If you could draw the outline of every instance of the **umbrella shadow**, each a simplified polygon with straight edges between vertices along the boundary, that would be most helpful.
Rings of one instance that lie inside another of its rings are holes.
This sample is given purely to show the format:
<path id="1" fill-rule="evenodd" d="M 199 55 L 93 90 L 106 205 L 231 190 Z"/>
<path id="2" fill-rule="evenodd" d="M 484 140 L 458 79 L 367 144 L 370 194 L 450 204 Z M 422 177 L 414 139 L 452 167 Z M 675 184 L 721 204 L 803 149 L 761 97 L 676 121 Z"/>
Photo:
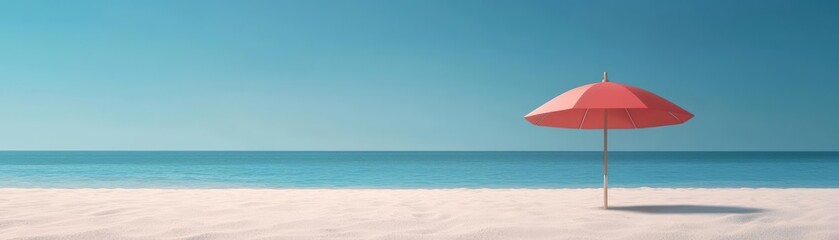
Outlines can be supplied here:
<path id="1" fill-rule="evenodd" d="M 746 214 L 759 213 L 767 211 L 766 209 L 735 206 L 709 205 L 636 205 L 634 206 L 620 206 L 610 207 L 609 210 L 625 211 L 634 212 L 654 214 Z"/>

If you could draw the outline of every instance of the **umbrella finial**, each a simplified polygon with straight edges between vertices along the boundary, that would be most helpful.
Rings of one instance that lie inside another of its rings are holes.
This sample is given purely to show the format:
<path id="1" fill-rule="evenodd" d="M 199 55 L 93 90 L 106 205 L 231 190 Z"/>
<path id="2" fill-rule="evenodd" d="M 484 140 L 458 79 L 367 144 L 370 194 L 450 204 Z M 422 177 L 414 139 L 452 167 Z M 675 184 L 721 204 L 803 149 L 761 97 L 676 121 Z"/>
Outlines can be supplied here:
<path id="1" fill-rule="evenodd" d="M 609 82 L 608 78 L 608 74 L 605 70 L 603 74 L 603 78 L 602 82 Z"/>

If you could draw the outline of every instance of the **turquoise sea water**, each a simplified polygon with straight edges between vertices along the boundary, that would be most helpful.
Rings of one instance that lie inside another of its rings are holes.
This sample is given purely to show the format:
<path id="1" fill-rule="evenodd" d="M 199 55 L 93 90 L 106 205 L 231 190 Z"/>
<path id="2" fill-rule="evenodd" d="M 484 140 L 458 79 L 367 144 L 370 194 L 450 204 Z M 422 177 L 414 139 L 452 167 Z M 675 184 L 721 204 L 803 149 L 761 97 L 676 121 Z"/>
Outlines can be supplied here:
<path id="1" fill-rule="evenodd" d="M 598 152 L 191 152 L 87 152 L 83 151 L 63 152 L 12 152 L 0 152 L 0 187 L 117 188 L 569 188 L 602 186 L 602 153 Z M 610 187 L 839 187 L 839 152 L 611 152 L 609 165 Z"/>

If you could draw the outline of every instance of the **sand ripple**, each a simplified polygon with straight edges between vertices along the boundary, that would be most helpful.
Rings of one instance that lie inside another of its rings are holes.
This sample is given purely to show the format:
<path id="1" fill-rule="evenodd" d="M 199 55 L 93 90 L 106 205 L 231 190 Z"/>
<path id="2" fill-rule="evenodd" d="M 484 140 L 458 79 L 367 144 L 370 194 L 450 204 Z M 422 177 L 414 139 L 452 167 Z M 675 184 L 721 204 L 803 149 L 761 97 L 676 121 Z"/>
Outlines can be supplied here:
<path id="1" fill-rule="evenodd" d="M 0 239 L 285 239 L 626 239 L 839 239 L 839 189 L 674 189 L 641 188 L 637 189 L 615 189 L 610 193 L 613 209 L 607 211 L 599 208 L 600 189 L 439 189 L 417 190 L 282 189 L 263 190 L 253 189 L 218 190 L 112 189 L 0 189 Z"/>

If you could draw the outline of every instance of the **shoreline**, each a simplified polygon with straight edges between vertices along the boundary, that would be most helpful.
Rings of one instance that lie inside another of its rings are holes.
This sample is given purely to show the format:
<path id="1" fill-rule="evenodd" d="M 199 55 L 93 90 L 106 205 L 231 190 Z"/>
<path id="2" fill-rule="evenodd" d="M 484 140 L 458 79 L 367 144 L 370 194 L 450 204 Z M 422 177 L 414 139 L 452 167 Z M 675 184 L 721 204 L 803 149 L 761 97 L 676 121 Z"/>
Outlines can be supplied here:
<path id="1" fill-rule="evenodd" d="M 0 238 L 17 239 L 569 239 L 839 239 L 839 188 L 610 188 L 610 210 L 602 210 L 602 188 L 554 189 L 126 189 L 0 188 Z"/>
<path id="2" fill-rule="evenodd" d="M 63 187 L 0 187 L 0 191 L 7 190 L 247 190 L 336 190 L 393 190 L 397 191 L 406 190 L 602 190 L 602 187 L 596 188 L 474 188 L 470 187 L 454 188 L 360 188 L 329 188 L 325 187 L 309 188 L 243 188 L 239 187 L 233 188 L 166 188 L 153 187 L 133 188 L 121 188 L 117 187 L 113 188 L 109 187 L 95 188 L 87 187 L 83 188 Z M 839 187 L 609 187 L 609 191 L 616 190 L 775 190 L 839 190 Z"/>

